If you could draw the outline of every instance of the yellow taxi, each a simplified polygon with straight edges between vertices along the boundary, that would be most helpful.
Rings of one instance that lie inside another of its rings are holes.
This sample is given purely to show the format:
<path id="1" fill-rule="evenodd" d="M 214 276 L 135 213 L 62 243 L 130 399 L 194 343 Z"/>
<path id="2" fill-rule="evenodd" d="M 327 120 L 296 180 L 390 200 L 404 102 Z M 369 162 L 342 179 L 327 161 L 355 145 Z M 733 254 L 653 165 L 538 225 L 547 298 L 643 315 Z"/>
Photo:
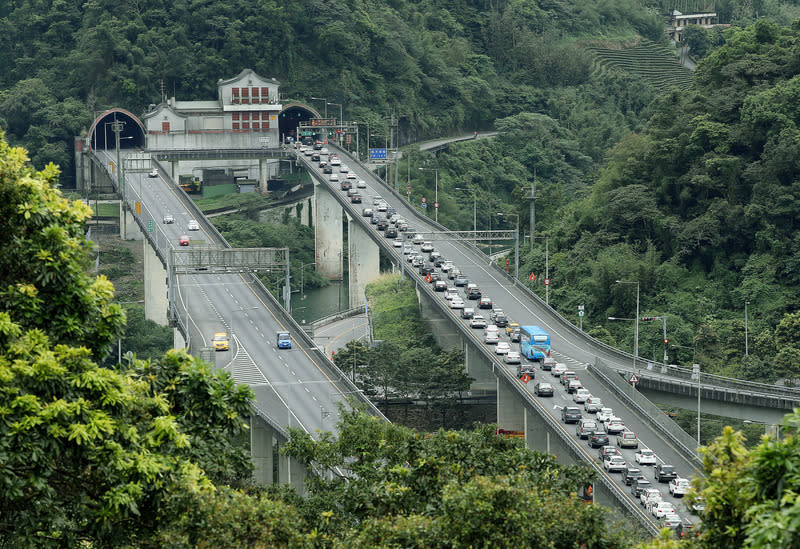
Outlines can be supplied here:
<path id="1" fill-rule="evenodd" d="M 212 340 L 216 351 L 225 351 L 229 350 L 229 341 L 227 333 L 223 332 L 219 332 L 214 334 L 214 336 Z"/>
<path id="2" fill-rule="evenodd" d="M 510 322 L 506 325 L 505 330 L 507 335 L 511 334 L 514 330 L 519 328 L 520 327 L 519 323 L 515 322 Z"/>

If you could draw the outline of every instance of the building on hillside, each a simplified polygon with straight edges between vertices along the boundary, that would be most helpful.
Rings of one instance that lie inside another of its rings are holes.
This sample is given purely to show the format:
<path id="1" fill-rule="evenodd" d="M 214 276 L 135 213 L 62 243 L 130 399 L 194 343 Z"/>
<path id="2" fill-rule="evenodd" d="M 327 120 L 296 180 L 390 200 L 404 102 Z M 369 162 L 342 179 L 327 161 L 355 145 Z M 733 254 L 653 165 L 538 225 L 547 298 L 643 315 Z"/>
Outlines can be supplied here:
<path id="1" fill-rule="evenodd" d="M 217 81 L 217 96 L 216 100 L 192 101 L 178 101 L 173 97 L 158 105 L 153 105 L 142 117 L 145 130 L 148 150 L 199 149 L 247 149 L 279 146 L 280 141 L 278 117 L 282 110 L 279 93 L 280 83 L 273 78 L 263 78 L 250 69 L 246 69 L 234 78 Z"/>
<path id="2" fill-rule="evenodd" d="M 717 16 L 715 12 L 696 13 L 690 14 L 684 14 L 677 10 L 673 10 L 670 14 L 667 26 L 667 31 L 671 39 L 676 42 L 680 42 L 682 38 L 682 34 L 686 27 L 692 25 L 699 25 L 707 29 L 714 27 Z"/>

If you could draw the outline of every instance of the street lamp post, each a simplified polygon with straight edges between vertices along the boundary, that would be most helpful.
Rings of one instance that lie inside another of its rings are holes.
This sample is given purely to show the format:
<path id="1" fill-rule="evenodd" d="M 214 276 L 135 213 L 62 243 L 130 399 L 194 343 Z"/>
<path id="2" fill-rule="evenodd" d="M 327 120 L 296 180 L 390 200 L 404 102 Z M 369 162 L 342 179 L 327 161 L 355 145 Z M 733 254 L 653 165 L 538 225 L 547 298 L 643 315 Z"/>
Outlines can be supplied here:
<path id="1" fill-rule="evenodd" d="M 438 197 L 438 168 L 424 168 L 420 167 L 419 170 L 422 171 L 435 171 L 435 201 L 434 205 L 435 215 L 435 222 L 438 223 L 438 209 L 439 204 Z"/>
<path id="2" fill-rule="evenodd" d="M 312 265 L 316 265 L 316 262 L 309 262 L 311 263 L 306 263 L 301 265 L 301 301 L 305 299 L 304 294 L 304 270 L 306 266 Z"/>
<path id="3" fill-rule="evenodd" d="M 340 131 L 342 130 L 343 118 L 343 109 L 341 104 L 326 101 L 326 105 L 339 106 L 340 110 L 340 116 L 338 120 L 338 124 Z M 337 133 L 337 141 L 341 146 L 342 142 L 342 133 Z"/>
<path id="4" fill-rule="evenodd" d="M 477 198 L 476 194 L 473 189 L 459 187 L 455 187 L 455 190 L 457 190 L 471 193 L 473 200 L 473 232 L 476 233 L 477 231 Z M 477 244 L 477 235 L 473 241 L 473 245 L 476 246 Z"/>
<path id="5" fill-rule="evenodd" d="M 519 257 L 519 215 L 511 213 L 509 214 L 505 214 L 499 211 L 498 216 L 516 216 L 515 241 L 515 276 L 514 274 L 515 283 L 518 279 Z M 549 288 L 549 286 L 546 287 Z"/>
<path id="6" fill-rule="evenodd" d="M 639 327 L 640 305 L 640 285 L 639 281 L 634 281 L 616 280 L 616 284 L 636 284 L 637 291 L 636 292 L 636 307 L 635 330 L 634 350 L 633 357 L 633 370 L 634 376 L 637 372 L 638 341 L 639 335 Z M 635 384 L 632 385 L 635 391 Z"/>
<path id="7" fill-rule="evenodd" d="M 748 356 L 749 352 L 748 343 L 748 309 L 749 301 L 745 301 L 745 356 Z"/>
<path id="8" fill-rule="evenodd" d="M 312 95 L 311 100 L 323 101 L 324 103 L 324 118 L 327 119 L 327 104 L 328 106 L 327 98 L 317 97 L 313 97 Z"/>
<path id="9" fill-rule="evenodd" d="M 549 279 L 550 281 L 549 272 L 549 236 L 537 236 L 531 235 L 531 242 L 533 243 L 534 239 L 543 238 L 545 241 L 546 246 L 545 253 L 545 282 L 546 304 L 549 305 L 549 286 L 550 288 Z M 531 249 L 533 249 L 533 244 L 531 244 Z"/>

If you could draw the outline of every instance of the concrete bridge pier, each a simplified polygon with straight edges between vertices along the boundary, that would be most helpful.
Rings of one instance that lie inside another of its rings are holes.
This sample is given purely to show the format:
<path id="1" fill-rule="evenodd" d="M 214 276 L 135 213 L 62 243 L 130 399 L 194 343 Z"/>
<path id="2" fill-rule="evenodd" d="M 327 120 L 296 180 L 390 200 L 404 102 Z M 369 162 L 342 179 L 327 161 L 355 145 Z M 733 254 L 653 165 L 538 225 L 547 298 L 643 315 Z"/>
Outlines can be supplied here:
<path id="1" fill-rule="evenodd" d="M 433 302 L 426 292 L 417 287 L 416 291 L 420 308 L 421 315 L 428 325 L 437 343 L 442 349 L 449 350 L 455 348 L 461 348 L 461 333 L 453 322 L 442 312 L 437 304 Z"/>
<path id="2" fill-rule="evenodd" d="M 278 470 L 278 482 L 282 484 L 290 484 L 300 495 L 304 494 L 304 480 L 306 476 L 306 471 L 303 465 L 294 459 L 279 453 Z M 276 449 L 282 445 L 279 444 Z"/>
<path id="3" fill-rule="evenodd" d="M 341 206 L 324 185 L 315 184 L 315 241 L 316 269 L 321 275 L 333 280 L 343 280 L 343 222 Z"/>
<path id="4" fill-rule="evenodd" d="M 168 326 L 167 312 L 169 307 L 168 297 L 167 272 L 161 261 L 147 240 L 143 240 L 144 252 L 144 284 L 145 306 L 145 315 L 147 319 L 152 320 L 162 326 Z"/>
<path id="5" fill-rule="evenodd" d="M 250 416 L 251 452 L 251 457 L 254 467 L 253 474 L 253 478 L 256 484 L 263 485 L 275 484 L 274 466 L 275 450 L 274 443 L 273 430 L 262 420 L 256 416 Z"/>
<path id="6" fill-rule="evenodd" d="M 351 308 L 362 306 L 365 302 L 365 289 L 367 284 L 377 279 L 380 275 L 379 247 L 365 230 L 348 215 L 349 278 L 349 304 Z"/>
<path id="7" fill-rule="evenodd" d="M 144 236 L 141 231 L 135 220 L 135 214 L 130 208 L 126 207 L 124 201 L 121 200 L 119 205 L 120 211 L 120 238 L 123 240 L 144 240 Z"/>
<path id="8" fill-rule="evenodd" d="M 491 365 L 484 355 L 475 346 L 472 342 L 466 339 L 462 338 L 465 362 L 465 368 L 466 372 L 473 380 L 470 386 L 470 390 L 473 395 L 484 395 L 496 392 L 496 377 L 493 372 Z"/>

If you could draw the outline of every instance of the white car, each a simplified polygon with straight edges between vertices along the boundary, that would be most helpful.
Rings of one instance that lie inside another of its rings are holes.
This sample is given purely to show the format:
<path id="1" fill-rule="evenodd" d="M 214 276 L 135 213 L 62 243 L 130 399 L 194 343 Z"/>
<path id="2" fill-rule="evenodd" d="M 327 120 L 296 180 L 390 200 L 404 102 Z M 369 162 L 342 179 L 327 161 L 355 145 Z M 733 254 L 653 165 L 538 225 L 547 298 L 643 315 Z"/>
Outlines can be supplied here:
<path id="1" fill-rule="evenodd" d="M 657 502 L 663 501 L 663 494 L 656 488 L 645 488 L 640 495 L 640 502 L 645 508 L 649 508 L 650 504 Z"/>
<path id="2" fill-rule="evenodd" d="M 341 160 L 338 158 L 335 157 L 330 160 L 330 164 L 333 166 L 337 166 L 341 165 Z"/>
<path id="3" fill-rule="evenodd" d="M 191 220 L 188 222 L 188 226 L 187 226 L 189 231 L 195 231 L 199 230 L 199 225 L 197 221 L 195 220 Z"/>
<path id="4" fill-rule="evenodd" d="M 434 247 L 432 243 L 427 241 L 422 243 L 421 247 L 421 251 L 424 252 L 428 253 L 434 251 Z"/>
<path id="5" fill-rule="evenodd" d="M 174 222 L 174 217 L 172 216 L 173 215 L 167 214 L 163 216 L 163 223 L 166 224 L 173 224 Z"/>
<path id="6" fill-rule="evenodd" d="M 381 212 L 386 212 L 388 208 L 388 204 L 385 202 L 380 202 L 375 206 L 377 206 L 377 210 Z"/>
<path id="7" fill-rule="evenodd" d="M 652 450 L 643 448 L 638 450 L 635 454 L 635 461 L 640 465 L 656 465 L 656 454 Z"/>
<path id="8" fill-rule="evenodd" d="M 454 297 L 450 302 L 450 308 L 453 309 L 463 309 L 464 307 L 464 301 L 459 297 Z"/>
<path id="9" fill-rule="evenodd" d="M 470 328 L 486 328 L 486 323 L 485 318 L 481 315 L 475 314 L 470 321 Z"/>
<path id="10" fill-rule="evenodd" d="M 675 513 L 671 514 L 668 514 L 663 517 L 664 520 L 663 525 L 668 528 L 673 529 L 677 528 L 683 523 L 679 515 Z"/>
<path id="11" fill-rule="evenodd" d="M 422 234 L 415 234 L 413 238 L 413 242 L 415 245 L 419 245 L 423 244 L 424 240 L 424 239 Z"/>
<path id="12" fill-rule="evenodd" d="M 403 244 L 403 241 L 400 239 L 395 239 L 393 242 L 393 247 L 398 248 L 402 248 Z"/>
<path id="13" fill-rule="evenodd" d="M 358 180 L 356 185 L 358 189 L 359 188 L 366 188 L 367 186 L 365 181 L 363 180 Z M 350 178 L 351 173 L 354 177 L 352 178 L 355 178 L 356 177 L 354 173 L 352 171 L 349 175 L 348 173 L 348 178 Z"/>
<path id="14" fill-rule="evenodd" d="M 591 398 L 591 393 L 586 389 L 582 388 L 575 391 L 573 395 L 573 401 L 576 403 L 585 403 L 587 399 Z"/>
<path id="15" fill-rule="evenodd" d="M 612 419 L 607 421 L 605 425 L 606 427 L 606 431 L 610 434 L 617 434 L 622 432 L 626 430 L 625 424 L 621 420 L 617 419 Z"/>
<path id="16" fill-rule="evenodd" d="M 613 416 L 613 412 L 612 408 L 604 407 L 597 412 L 596 418 L 598 422 L 603 423 Z"/>
<path id="17" fill-rule="evenodd" d="M 495 349 L 495 353 L 498 355 L 503 355 L 507 354 L 510 350 L 510 346 L 507 342 L 503 341 L 499 341 Z"/>
<path id="18" fill-rule="evenodd" d="M 333 174 L 330 174 L 329 179 L 331 181 L 339 181 L 339 175 L 335 173 L 331 173 Z"/>
<path id="19" fill-rule="evenodd" d="M 507 364 L 521 364 L 521 356 L 519 352 L 515 351 L 510 351 L 505 354 L 504 361 Z"/>
<path id="20" fill-rule="evenodd" d="M 676 497 L 681 497 L 689 491 L 690 487 L 690 483 L 688 479 L 680 478 L 676 478 L 671 480 L 669 484 L 669 493 Z"/>
<path id="21" fill-rule="evenodd" d="M 359 177 L 353 172 L 348 172 L 346 178 L 349 180 L 356 179 Z M 363 187 L 357 184 L 357 188 L 366 188 L 366 184 L 364 183 Z M 358 182 L 362 182 L 364 181 L 360 181 Z"/>
<path id="22" fill-rule="evenodd" d="M 459 297 L 458 290 L 455 288 L 448 288 L 446 291 L 445 296 L 444 296 L 446 300 L 451 300 L 457 297 Z"/>
<path id="23" fill-rule="evenodd" d="M 499 336 L 497 332 L 487 332 L 484 338 L 484 342 L 487 344 L 497 344 L 499 341 Z"/>
<path id="24" fill-rule="evenodd" d="M 343 164 L 341 165 L 340 166 L 339 171 L 342 173 L 348 173 L 349 171 L 349 167 Z"/>
<path id="25" fill-rule="evenodd" d="M 552 369 L 552 374 L 556 377 L 560 377 L 566 370 L 567 372 L 567 366 L 563 364 L 557 363 Z"/>
<path id="26" fill-rule="evenodd" d="M 675 514 L 676 512 L 674 506 L 671 502 L 667 502 L 661 501 L 651 506 L 650 510 L 652 515 L 657 518 L 661 518 L 669 514 Z"/>
<path id="27" fill-rule="evenodd" d="M 148 177 L 150 178 L 154 178 L 158 177 L 159 174 L 157 169 L 155 168 L 154 168 L 149 172 Z"/>
<path id="28" fill-rule="evenodd" d="M 609 472 L 617 471 L 618 472 L 622 471 L 627 465 L 625 459 L 621 456 L 617 456 L 609 456 L 607 460 L 606 458 L 603 463 L 604 468 Z"/>

